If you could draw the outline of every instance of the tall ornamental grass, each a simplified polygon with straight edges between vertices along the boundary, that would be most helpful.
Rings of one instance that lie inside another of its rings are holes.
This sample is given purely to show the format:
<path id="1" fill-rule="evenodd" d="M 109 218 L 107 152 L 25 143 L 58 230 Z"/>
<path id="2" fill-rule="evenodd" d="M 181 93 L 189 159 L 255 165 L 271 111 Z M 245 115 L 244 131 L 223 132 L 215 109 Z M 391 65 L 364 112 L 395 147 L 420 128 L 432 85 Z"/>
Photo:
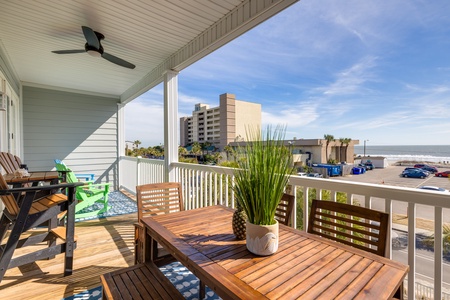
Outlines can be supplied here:
<path id="1" fill-rule="evenodd" d="M 289 148 L 284 145 L 285 127 L 277 126 L 273 131 L 271 126 L 268 126 L 265 134 L 261 132 L 261 128 L 247 128 L 247 141 L 246 146 L 239 147 L 237 151 L 239 157 L 238 162 L 239 168 L 234 172 L 235 178 L 234 192 L 236 198 L 237 204 L 241 206 L 247 215 L 249 222 L 256 225 L 271 225 L 275 224 L 275 214 L 276 210 L 293 169 L 292 156 Z"/>

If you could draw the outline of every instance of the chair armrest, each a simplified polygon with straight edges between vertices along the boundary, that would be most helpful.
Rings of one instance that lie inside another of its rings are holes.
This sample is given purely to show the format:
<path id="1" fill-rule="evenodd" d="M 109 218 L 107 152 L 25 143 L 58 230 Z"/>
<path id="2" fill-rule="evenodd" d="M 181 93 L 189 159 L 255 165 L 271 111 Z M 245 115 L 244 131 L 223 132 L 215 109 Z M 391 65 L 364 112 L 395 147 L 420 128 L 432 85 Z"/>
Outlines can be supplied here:
<path id="1" fill-rule="evenodd" d="M 94 179 L 95 175 L 92 173 L 75 173 L 75 175 L 79 180 L 79 178 L 83 178 L 87 180 L 84 181 L 94 181 Z"/>
<path id="2" fill-rule="evenodd" d="M 83 187 L 109 187 L 110 183 L 99 183 L 85 182 L 81 182 L 83 185 Z"/>
<path id="3" fill-rule="evenodd" d="M 82 182 L 79 182 L 75 183 L 66 183 L 50 185 L 38 186 L 27 187 L 13 188 L 4 190 L 0 190 L 0 195 L 5 195 L 13 193 L 29 192 L 36 191 L 50 190 L 57 189 L 71 188 L 72 187 L 82 186 L 83 184 Z"/>

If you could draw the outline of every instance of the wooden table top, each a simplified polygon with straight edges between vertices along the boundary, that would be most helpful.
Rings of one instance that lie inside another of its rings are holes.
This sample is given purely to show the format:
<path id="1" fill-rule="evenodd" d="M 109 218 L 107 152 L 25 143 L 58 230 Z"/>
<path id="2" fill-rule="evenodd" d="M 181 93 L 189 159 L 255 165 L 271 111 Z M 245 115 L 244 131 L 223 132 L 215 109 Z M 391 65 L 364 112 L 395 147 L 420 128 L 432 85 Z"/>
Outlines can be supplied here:
<path id="1" fill-rule="evenodd" d="M 29 176 L 21 177 L 18 176 L 12 173 L 6 174 L 4 176 L 5 181 L 9 184 L 17 184 L 21 183 L 21 184 L 25 183 L 43 181 L 51 181 L 59 179 L 59 175 L 58 171 L 40 171 L 38 172 L 29 172 Z"/>
<path id="2" fill-rule="evenodd" d="M 232 230 L 232 215 L 234 210 L 221 206 L 213 206 L 204 208 L 145 218 L 143 220 L 147 233 L 165 248 L 177 259 L 223 299 L 381 299 L 388 299 L 392 297 L 407 274 L 409 267 L 383 257 L 341 244 L 280 224 L 279 232 L 280 236 L 278 251 L 274 255 L 262 257 L 252 254 L 246 248 L 245 241 L 237 241 Z"/>

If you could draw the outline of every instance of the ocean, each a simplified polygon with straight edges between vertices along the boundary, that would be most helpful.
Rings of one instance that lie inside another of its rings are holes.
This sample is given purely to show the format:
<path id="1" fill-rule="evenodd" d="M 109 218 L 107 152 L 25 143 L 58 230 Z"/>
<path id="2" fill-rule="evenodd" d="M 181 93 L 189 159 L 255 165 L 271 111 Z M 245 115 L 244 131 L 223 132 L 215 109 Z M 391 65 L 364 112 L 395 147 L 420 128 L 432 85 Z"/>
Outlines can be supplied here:
<path id="1" fill-rule="evenodd" d="M 420 145 L 398 146 L 374 146 L 366 144 L 365 151 L 366 156 L 381 156 L 386 157 L 388 161 L 416 161 L 425 162 L 425 161 L 438 163 L 449 162 L 450 160 L 450 145 Z M 355 155 L 364 155 L 364 145 L 358 145 L 354 147 Z"/>

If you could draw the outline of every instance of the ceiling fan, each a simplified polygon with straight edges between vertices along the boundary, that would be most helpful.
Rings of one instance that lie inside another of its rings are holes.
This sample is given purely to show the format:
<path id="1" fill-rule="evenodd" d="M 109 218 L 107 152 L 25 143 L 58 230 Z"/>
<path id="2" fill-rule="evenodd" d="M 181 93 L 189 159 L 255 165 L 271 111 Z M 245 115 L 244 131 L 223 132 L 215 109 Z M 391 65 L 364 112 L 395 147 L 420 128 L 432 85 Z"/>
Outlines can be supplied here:
<path id="1" fill-rule="evenodd" d="M 70 54 L 81 53 L 86 52 L 92 56 L 97 57 L 101 57 L 111 62 L 126 68 L 133 69 L 135 68 L 135 65 L 115 56 L 105 52 L 102 46 L 100 41 L 106 37 L 104 35 L 91 29 L 90 27 L 82 26 L 83 33 L 86 40 L 85 49 L 73 50 L 62 50 L 52 51 L 52 53 L 61 54 Z"/>

